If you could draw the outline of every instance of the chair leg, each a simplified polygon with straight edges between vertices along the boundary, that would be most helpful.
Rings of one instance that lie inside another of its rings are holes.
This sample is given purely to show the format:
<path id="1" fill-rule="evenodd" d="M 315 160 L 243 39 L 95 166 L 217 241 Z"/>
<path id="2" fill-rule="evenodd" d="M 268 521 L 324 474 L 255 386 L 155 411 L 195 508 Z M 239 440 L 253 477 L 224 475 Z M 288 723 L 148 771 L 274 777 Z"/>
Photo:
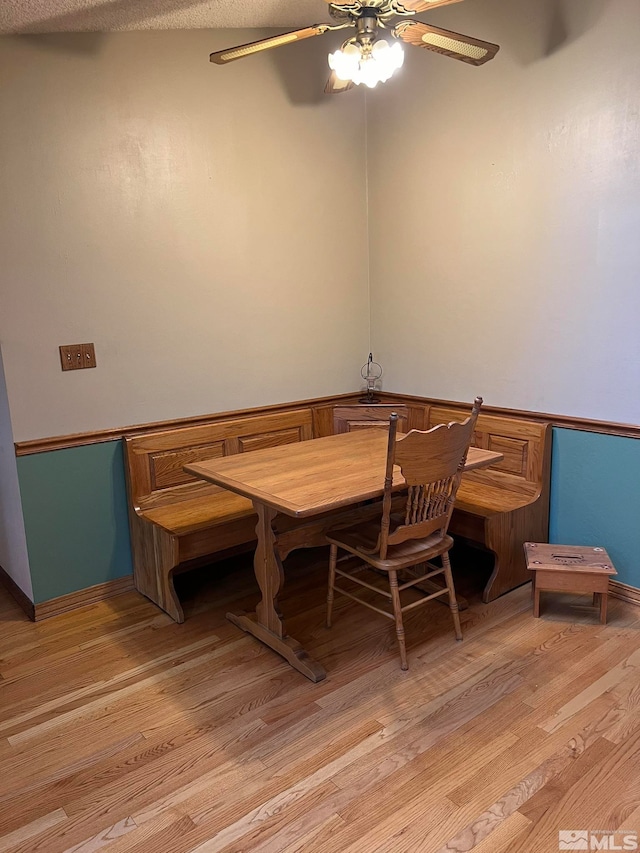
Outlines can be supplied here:
<path id="1" fill-rule="evenodd" d="M 398 584 L 397 571 L 389 571 L 389 575 L 390 589 L 392 597 L 392 602 L 396 625 L 396 632 L 400 650 L 401 664 L 401 669 L 404 671 L 408 670 L 408 666 L 405 639 L 405 635 Z"/>
<path id="2" fill-rule="evenodd" d="M 326 624 L 327 628 L 331 628 L 332 622 L 332 611 L 334 596 L 334 589 L 336 574 L 336 569 L 338 546 L 331 543 L 330 550 L 329 573 L 327 601 L 327 609 Z"/>
<path id="3" fill-rule="evenodd" d="M 456 640 L 462 641 L 462 634 L 459 615 L 459 609 L 456 597 L 448 551 L 442 555 L 442 561 L 449 597 L 449 604 L 453 618 Z"/>

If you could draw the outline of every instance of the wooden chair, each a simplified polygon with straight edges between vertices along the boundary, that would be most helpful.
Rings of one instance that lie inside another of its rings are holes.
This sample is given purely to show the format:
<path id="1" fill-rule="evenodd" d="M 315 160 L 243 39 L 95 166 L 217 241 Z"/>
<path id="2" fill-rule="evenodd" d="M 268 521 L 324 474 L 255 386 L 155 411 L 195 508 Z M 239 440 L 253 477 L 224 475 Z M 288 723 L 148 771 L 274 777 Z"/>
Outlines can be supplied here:
<path id="1" fill-rule="evenodd" d="M 457 640 L 462 639 L 458 609 L 448 553 L 454 542 L 447 532 L 474 428 L 483 399 L 479 397 L 474 400 L 471 416 L 464 421 L 438 425 L 425 432 L 413 430 L 400 439 L 396 437 L 398 416 L 394 413 L 390 417 L 388 446 L 381 519 L 347 528 L 330 530 L 327 535 L 330 546 L 329 585 L 327 603 L 327 627 L 331 627 L 332 608 L 335 590 L 395 621 L 402 669 L 408 670 L 403 614 L 441 595 L 448 594 Z M 391 602 L 392 612 L 380 608 L 336 585 L 336 574 L 384 596 Z M 402 606 L 400 592 L 424 582 L 439 574 L 444 574 L 447 586 Z M 399 467 L 408 487 L 404 514 L 392 515 L 393 464 Z M 355 575 L 366 568 L 389 575 L 389 591 L 377 587 Z M 348 571 L 336 567 L 339 548 L 359 558 L 357 565 Z M 397 575 L 402 572 L 410 575 L 410 579 L 399 584 Z M 441 567 L 429 561 L 441 557 Z"/>

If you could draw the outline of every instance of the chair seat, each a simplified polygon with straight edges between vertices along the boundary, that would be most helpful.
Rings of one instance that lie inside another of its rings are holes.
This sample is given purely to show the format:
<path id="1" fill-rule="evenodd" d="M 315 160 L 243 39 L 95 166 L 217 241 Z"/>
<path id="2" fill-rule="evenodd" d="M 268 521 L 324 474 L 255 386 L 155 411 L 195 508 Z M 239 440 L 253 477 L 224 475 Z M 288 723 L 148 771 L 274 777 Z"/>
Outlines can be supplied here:
<path id="1" fill-rule="evenodd" d="M 450 550 L 454 543 L 452 537 L 436 533 L 424 539 L 414 539 L 395 545 L 389 545 L 386 559 L 381 559 L 376 555 L 362 552 L 373 549 L 377 543 L 380 532 L 380 520 L 374 520 L 346 528 L 329 530 L 326 535 L 328 542 L 361 558 L 374 568 L 385 571 L 401 570 L 432 559 Z"/>

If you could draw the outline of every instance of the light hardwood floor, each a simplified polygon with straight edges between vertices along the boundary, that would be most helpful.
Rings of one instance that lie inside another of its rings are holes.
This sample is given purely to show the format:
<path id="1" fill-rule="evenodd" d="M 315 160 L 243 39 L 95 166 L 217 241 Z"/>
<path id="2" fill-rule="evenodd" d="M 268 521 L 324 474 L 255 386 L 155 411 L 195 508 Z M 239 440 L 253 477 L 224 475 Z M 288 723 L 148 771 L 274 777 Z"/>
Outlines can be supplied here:
<path id="1" fill-rule="evenodd" d="M 237 559 L 233 571 L 203 582 L 201 574 L 190 581 L 185 603 L 187 621 L 180 626 L 135 592 L 33 625 L 0 589 L 0 853 L 240 853 L 407 853 L 472 850 L 476 853 L 556 853 L 559 829 L 640 829 L 640 609 L 612 599 L 608 626 L 602 626 L 585 599 L 548 597 L 541 619 L 532 619 L 529 587 L 521 588 L 489 604 L 475 602 L 461 615 L 465 640 L 455 643 L 448 608 L 435 603 L 406 619 L 410 671 L 400 671 L 393 625 L 345 599 L 337 600 L 333 630 L 324 628 L 325 552 L 312 552 L 291 566 L 282 605 L 291 631 L 329 672 L 326 681 L 314 685 L 224 618 L 227 610 L 254 606 L 256 593 L 247 559 Z"/>

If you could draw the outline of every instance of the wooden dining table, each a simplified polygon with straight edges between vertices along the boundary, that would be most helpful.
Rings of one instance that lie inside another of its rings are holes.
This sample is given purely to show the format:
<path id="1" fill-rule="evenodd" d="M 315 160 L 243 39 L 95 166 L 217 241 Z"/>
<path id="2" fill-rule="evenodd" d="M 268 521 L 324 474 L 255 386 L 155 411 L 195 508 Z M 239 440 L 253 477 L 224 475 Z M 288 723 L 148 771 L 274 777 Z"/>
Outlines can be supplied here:
<path id="1" fill-rule="evenodd" d="M 383 493 L 388 437 L 387 430 L 370 429 L 351 432 L 207 460 L 185 466 L 185 471 L 250 499 L 258 517 L 256 529 L 257 543 L 254 559 L 255 574 L 262 598 L 253 613 L 228 613 L 227 618 L 243 630 L 250 633 L 284 657 L 292 666 L 314 682 L 325 679 L 325 671 L 286 630 L 278 604 L 278 595 L 284 583 L 283 559 L 294 549 L 325 544 L 325 531 L 331 527 L 351 524 L 380 514 L 379 499 Z M 464 470 L 486 467 L 503 459 L 503 454 L 471 446 Z M 393 489 L 400 492 L 406 485 L 397 467 L 394 472 Z"/>

